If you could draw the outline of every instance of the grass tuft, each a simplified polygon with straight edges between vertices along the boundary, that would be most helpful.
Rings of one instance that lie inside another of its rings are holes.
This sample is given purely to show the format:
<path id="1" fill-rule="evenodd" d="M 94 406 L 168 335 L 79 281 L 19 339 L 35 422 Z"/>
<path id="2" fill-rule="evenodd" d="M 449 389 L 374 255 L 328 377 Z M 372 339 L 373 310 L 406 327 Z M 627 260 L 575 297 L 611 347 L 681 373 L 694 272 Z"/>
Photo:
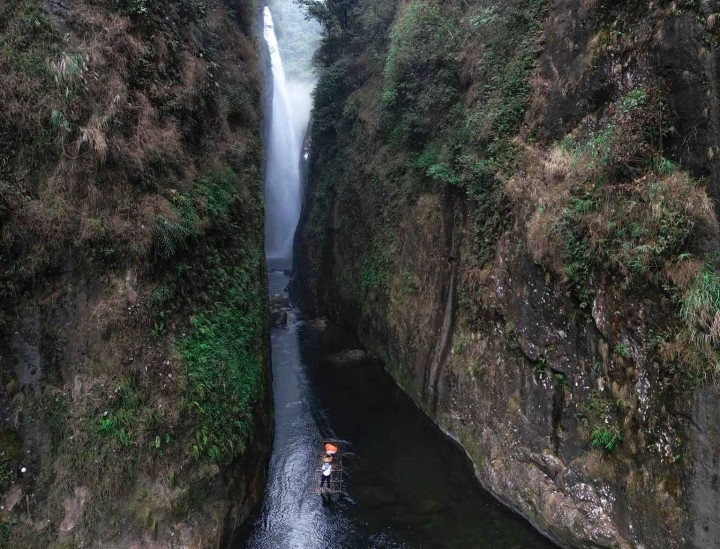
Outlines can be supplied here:
<path id="1" fill-rule="evenodd" d="M 708 266 L 698 274 L 682 302 L 681 315 L 691 328 L 692 337 L 695 343 L 702 348 L 709 351 L 717 350 L 720 346 L 720 278 L 715 270 Z"/>

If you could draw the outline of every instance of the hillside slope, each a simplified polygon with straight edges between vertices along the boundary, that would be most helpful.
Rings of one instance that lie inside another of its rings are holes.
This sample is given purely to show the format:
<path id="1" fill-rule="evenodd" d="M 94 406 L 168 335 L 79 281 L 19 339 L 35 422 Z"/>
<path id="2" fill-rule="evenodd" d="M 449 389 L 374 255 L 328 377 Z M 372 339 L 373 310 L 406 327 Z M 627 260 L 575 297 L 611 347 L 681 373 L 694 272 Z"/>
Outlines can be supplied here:
<path id="1" fill-rule="evenodd" d="M 452 1 L 420 0 L 317 3 L 305 2 L 327 28 L 320 58 L 324 68 L 316 93 L 308 187 L 297 244 L 294 290 L 304 308 L 353 328 L 416 402 L 467 449 L 483 485 L 565 547 L 713 547 L 720 544 L 718 476 L 720 446 L 718 382 L 720 306 L 717 205 L 718 198 L 718 2 L 581 2 L 577 0 Z"/>
<path id="2" fill-rule="evenodd" d="M 167 547 L 217 547 L 232 534 L 261 495 L 271 439 L 261 169 L 261 82 L 257 49 L 252 36 L 257 7 L 253 1 L 194 0 L 22 0 L 0 4 L 0 336 L 1 413 L 0 440 L 0 545 L 11 547 Z"/>

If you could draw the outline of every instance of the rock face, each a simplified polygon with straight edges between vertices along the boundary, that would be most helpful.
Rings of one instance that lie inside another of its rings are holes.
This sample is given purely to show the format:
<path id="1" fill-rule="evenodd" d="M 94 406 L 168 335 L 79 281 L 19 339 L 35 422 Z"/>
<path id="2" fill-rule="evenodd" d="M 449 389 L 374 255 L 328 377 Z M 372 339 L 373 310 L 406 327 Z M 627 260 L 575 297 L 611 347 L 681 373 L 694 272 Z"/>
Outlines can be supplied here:
<path id="1" fill-rule="evenodd" d="M 322 49 L 327 66 L 317 90 L 307 194 L 297 244 L 293 296 L 309 314 L 322 314 L 353 329 L 417 403 L 469 452 L 482 485 L 564 547 L 713 547 L 720 544 L 720 533 L 713 519 L 718 508 L 718 392 L 712 381 L 719 346 L 705 322 L 719 322 L 720 302 L 710 298 L 698 307 L 696 299 L 717 286 L 718 225 L 709 196 L 717 201 L 717 103 L 715 66 L 718 53 L 714 3 L 610 3 L 569 0 L 550 3 L 528 1 L 463 3 L 370 1 L 353 9 L 324 14 L 329 36 Z"/>
<path id="2" fill-rule="evenodd" d="M 3 41 L 0 118 L 0 381 L 0 544 L 4 547 L 219 547 L 225 545 L 262 496 L 272 431 L 268 357 L 267 287 L 263 243 L 260 65 L 253 36 L 257 15 L 249 2 L 32 0 L 2 3 L 0 14 Z"/>

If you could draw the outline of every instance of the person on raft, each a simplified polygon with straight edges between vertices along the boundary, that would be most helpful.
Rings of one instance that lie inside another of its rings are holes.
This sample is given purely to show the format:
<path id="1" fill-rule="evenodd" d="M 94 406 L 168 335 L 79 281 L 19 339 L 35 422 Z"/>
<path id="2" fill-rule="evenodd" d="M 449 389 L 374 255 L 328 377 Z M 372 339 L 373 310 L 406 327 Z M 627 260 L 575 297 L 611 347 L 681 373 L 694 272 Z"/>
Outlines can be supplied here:
<path id="1" fill-rule="evenodd" d="M 322 474 L 320 488 L 322 489 L 326 484 L 329 489 L 330 487 L 330 479 L 332 471 L 332 462 L 333 460 L 332 455 L 326 455 L 323 459 L 323 463 L 321 469 Z"/>

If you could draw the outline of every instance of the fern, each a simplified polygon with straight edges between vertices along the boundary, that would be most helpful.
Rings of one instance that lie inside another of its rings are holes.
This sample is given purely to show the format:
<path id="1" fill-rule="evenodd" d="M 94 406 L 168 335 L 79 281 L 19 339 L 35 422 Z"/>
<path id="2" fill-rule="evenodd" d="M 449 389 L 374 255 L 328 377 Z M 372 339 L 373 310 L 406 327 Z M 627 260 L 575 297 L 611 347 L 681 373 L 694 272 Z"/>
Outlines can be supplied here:
<path id="1" fill-rule="evenodd" d="M 157 216 L 154 231 L 154 237 L 156 252 L 164 259 L 168 259 L 175 255 L 180 249 L 186 246 L 188 240 L 199 235 L 199 218 L 192 205 L 192 200 L 187 195 L 179 198 L 179 204 L 174 209 L 179 221 L 172 221 L 163 216 Z"/>
<path id="2" fill-rule="evenodd" d="M 163 304 L 171 300 L 175 293 L 175 288 L 167 284 L 161 284 L 151 293 L 147 300 L 147 305 L 151 307 L 158 307 Z"/>

